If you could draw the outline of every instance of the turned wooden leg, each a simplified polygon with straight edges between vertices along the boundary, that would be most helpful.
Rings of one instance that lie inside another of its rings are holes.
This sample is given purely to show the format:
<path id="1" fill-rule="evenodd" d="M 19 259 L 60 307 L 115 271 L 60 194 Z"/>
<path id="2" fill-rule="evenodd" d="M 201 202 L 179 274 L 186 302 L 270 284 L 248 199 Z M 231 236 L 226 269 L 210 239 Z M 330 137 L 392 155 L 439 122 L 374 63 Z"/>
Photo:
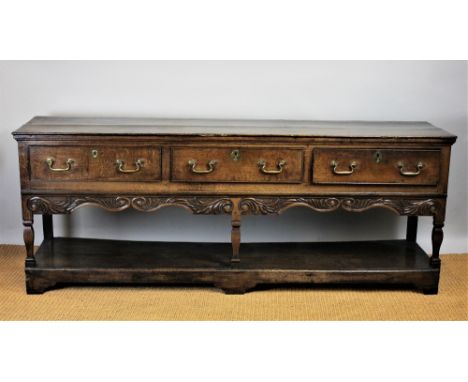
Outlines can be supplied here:
<path id="1" fill-rule="evenodd" d="M 23 221 L 24 230 L 23 231 L 23 237 L 26 249 L 26 259 L 25 261 L 26 267 L 35 266 L 36 263 L 34 255 L 34 239 L 33 218 L 31 214 L 31 220 Z"/>
<path id="2" fill-rule="evenodd" d="M 34 255 L 34 227 L 33 229 L 34 217 L 33 212 L 29 209 L 27 204 L 28 198 L 24 196 L 22 198 L 22 209 L 23 233 L 23 238 L 26 250 L 26 256 L 25 263 L 26 267 L 35 266 L 36 263 Z"/>
<path id="3" fill-rule="evenodd" d="M 406 239 L 407 241 L 415 243 L 417 238 L 418 217 L 419 216 L 408 216 L 407 224 Z"/>
<path id="4" fill-rule="evenodd" d="M 235 263 L 240 261 L 239 253 L 240 249 L 240 234 L 241 216 L 240 212 L 239 207 L 240 198 L 232 198 L 233 206 L 231 216 L 231 227 L 232 225 L 231 233 L 232 253 L 231 262 Z"/>
<path id="5" fill-rule="evenodd" d="M 433 228 L 432 233 L 432 246 L 433 252 L 432 250 L 431 264 L 434 266 L 440 266 L 440 262 L 441 262 L 439 257 L 440 249 L 443 239 L 443 232 L 444 222 L 438 220 L 437 216 L 434 216 Z"/>
<path id="6" fill-rule="evenodd" d="M 43 225 L 43 230 L 44 240 L 52 240 L 53 238 L 53 220 L 52 215 L 48 214 L 44 214 L 42 215 Z"/>

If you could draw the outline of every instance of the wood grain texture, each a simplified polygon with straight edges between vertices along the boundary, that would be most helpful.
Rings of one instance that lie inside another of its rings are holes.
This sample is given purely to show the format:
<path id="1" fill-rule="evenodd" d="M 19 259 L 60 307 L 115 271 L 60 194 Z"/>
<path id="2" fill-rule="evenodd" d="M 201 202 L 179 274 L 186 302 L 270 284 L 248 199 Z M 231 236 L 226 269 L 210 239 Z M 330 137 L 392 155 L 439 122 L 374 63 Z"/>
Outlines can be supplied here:
<path id="1" fill-rule="evenodd" d="M 99 180 L 124 182 L 155 181 L 161 180 L 161 147 L 126 147 L 104 146 L 95 145 L 90 147 L 86 150 L 89 161 L 89 180 Z M 136 164 L 136 160 L 142 160 L 143 163 L 138 171 L 125 173 L 119 171 L 117 161 L 122 161 L 122 169 L 125 171 L 134 171 L 138 168 Z M 95 157 L 90 153 L 95 150 Z"/>
<path id="2" fill-rule="evenodd" d="M 16 131 L 15 135 L 69 134 L 76 135 L 170 135 L 175 135 L 252 136 L 299 136 L 322 137 L 330 136 L 347 138 L 348 137 L 426 137 L 455 139 L 453 135 L 426 122 L 407 122 L 393 121 L 389 122 L 373 121 L 321 121 L 287 120 L 233 120 L 211 119 L 168 119 L 146 118 L 88 118 L 66 117 L 36 117 Z"/>
<path id="3" fill-rule="evenodd" d="M 254 183 L 302 183 L 304 175 L 304 149 L 283 149 L 279 147 L 254 148 L 241 145 L 224 148 L 215 148 L 199 147 L 195 148 L 179 147 L 172 148 L 171 173 L 171 181 L 203 183 L 208 182 L 229 183 L 233 182 Z M 189 160 L 195 160 L 199 169 L 204 170 L 210 161 L 217 161 L 214 170 L 210 173 L 197 174 L 193 172 L 188 164 Z M 287 162 L 280 174 L 263 174 L 258 163 L 260 160 L 264 160 L 268 169 L 276 170 L 279 162 L 283 160 Z M 238 150 L 239 158 L 234 160 L 231 155 L 234 150 Z"/>
<path id="4" fill-rule="evenodd" d="M 40 180 L 49 182 L 78 181 L 82 181 L 88 179 L 88 159 L 85 150 L 79 147 L 69 146 L 62 146 L 60 147 L 43 145 L 39 146 L 34 145 L 29 147 L 29 159 L 30 176 L 31 180 Z M 53 168 L 67 168 L 67 160 L 73 160 L 69 171 L 57 172 L 51 171 L 47 162 L 48 158 L 54 158 Z"/>
<path id="5" fill-rule="evenodd" d="M 440 150 L 392 150 L 376 148 L 372 149 L 350 149 L 328 148 L 319 148 L 314 150 L 313 173 L 313 183 L 332 183 L 351 184 L 355 183 L 421 185 L 437 185 L 439 181 L 440 161 Z M 355 163 L 355 168 L 351 174 L 340 175 L 334 173 L 331 162 L 336 162 L 337 171 L 346 171 L 350 169 L 350 164 Z M 423 166 L 418 176 L 405 176 L 400 173 L 415 173 L 420 162 Z M 403 167 L 399 168 L 400 163 Z"/>
<path id="6" fill-rule="evenodd" d="M 136 243 L 109 240 L 56 238 L 52 241 L 44 242 L 36 254 L 37 266 L 26 268 L 28 293 L 41 293 L 57 284 L 108 283 L 129 284 L 163 283 L 216 285 L 227 293 L 243 293 L 259 284 L 305 284 L 321 284 L 338 283 L 356 285 L 386 283 L 401 285 L 410 285 L 419 289 L 428 290 L 438 284 L 438 270 L 430 267 L 427 256 L 419 246 L 402 241 L 352 242 L 338 243 L 243 243 L 244 260 L 239 263 L 231 264 L 231 246 L 227 243 L 141 242 Z"/>

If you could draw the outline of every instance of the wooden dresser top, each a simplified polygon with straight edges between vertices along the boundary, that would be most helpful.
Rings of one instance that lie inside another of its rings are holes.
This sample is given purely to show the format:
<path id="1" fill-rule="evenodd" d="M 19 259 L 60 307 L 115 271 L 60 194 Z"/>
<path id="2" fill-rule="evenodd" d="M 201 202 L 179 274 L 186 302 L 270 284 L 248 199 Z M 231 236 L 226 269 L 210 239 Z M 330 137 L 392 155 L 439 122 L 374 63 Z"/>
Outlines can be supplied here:
<path id="1" fill-rule="evenodd" d="M 321 121 L 299 120 L 259 120 L 195 119 L 166 119 L 144 118 L 100 118 L 78 117 L 45 117 L 39 116 L 34 118 L 13 133 L 14 136 L 35 135 L 164 135 L 221 136 L 265 136 L 288 137 L 334 137 L 381 138 L 439 138 L 454 142 L 457 137 L 442 129 L 435 127 L 427 122 L 392 122 L 362 121 Z"/>

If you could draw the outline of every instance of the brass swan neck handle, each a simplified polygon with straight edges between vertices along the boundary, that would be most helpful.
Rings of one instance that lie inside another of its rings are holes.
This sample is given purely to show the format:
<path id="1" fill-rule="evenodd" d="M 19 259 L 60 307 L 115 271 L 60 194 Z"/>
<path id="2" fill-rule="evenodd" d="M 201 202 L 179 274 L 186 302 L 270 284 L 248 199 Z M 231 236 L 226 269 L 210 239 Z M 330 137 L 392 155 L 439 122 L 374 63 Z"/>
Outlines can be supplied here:
<path id="1" fill-rule="evenodd" d="M 67 167 L 63 168 L 54 168 L 53 166 L 55 162 L 55 158 L 53 157 L 48 157 L 46 160 L 46 162 L 50 171 L 57 172 L 63 172 L 70 171 L 72 168 L 73 163 L 74 165 L 74 160 L 70 158 L 67 159 L 66 163 Z"/>
<path id="2" fill-rule="evenodd" d="M 132 169 L 125 169 L 125 163 L 123 160 L 119 159 L 116 160 L 117 170 L 122 173 L 134 173 L 138 172 L 144 167 L 145 161 L 146 160 L 139 158 L 141 159 L 137 159 L 134 163 L 136 168 Z"/>
<path id="3" fill-rule="evenodd" d="M 260 168 L 260 171 L 265 174 L 279 174 L 283 172 L 284 166 L 288 163 L 284 160 L 279 160 L 277 164 L 277 169 L 275 170 L 268 170 L 266 167 L 267 165 L 265 160 L 261 159 L 257 163 Z"/>
<path id="4" fill-rule="evenodd" d="M 357 167 L 357 163 L 354 161 L 351 162 L 349 166 L 349 170 L 337 170 L 338 164 L 339 163 L 335 160 L 332 160 L 330 164 L 332 168 L 333 173 L 336 175 L 350 175 L 354 173 L 354 171 Z"/>
<path id="5" fill-rule="evenodd" d="M 216 167 L 218 161 L 214 160 L 210 160 L 207 165 L 207 169 L 203 170 L 197 169 L 197 161 L 193 159 L 191 159 L 187 162 L 188 164 L 191 172 L 197 174 L 208 174 L 214 171 Z"/>
<path id="6" fill-rule="evenodd" d="M 424 168 L 424 164 L 422 162 L 418 162 L 416 166 L 416 168 L 417 170 L 413 172 L 411 171 L 404 171 L 404 166 L 403 162 L 398 162 L 397 165 L 402 176 L 416 176 L 420 174 L 422 169 Z"/>

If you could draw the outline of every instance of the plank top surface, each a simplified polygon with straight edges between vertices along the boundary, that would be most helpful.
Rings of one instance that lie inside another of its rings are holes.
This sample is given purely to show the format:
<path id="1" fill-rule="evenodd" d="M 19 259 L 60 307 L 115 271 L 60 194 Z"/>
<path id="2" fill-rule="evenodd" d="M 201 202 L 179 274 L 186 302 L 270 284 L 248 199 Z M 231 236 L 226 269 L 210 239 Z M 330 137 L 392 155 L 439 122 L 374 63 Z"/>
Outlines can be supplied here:
<path id="1" fill-rule="evenodd" d="M 370 138 L 443 138 L 455 139 L 455 136 L 426 122 L 380 121 L 323 121 L 301 120 L 271 120 L 207 119 L 167 119 L 145 118 L 101 118 L 79 117 L 45 117 L 39 116 L 34 118 L 12 134 L 16 136 L 25 135 L 170 135 L 215 136 L 266 136 L 289 137 L 347 137 Z"/>

